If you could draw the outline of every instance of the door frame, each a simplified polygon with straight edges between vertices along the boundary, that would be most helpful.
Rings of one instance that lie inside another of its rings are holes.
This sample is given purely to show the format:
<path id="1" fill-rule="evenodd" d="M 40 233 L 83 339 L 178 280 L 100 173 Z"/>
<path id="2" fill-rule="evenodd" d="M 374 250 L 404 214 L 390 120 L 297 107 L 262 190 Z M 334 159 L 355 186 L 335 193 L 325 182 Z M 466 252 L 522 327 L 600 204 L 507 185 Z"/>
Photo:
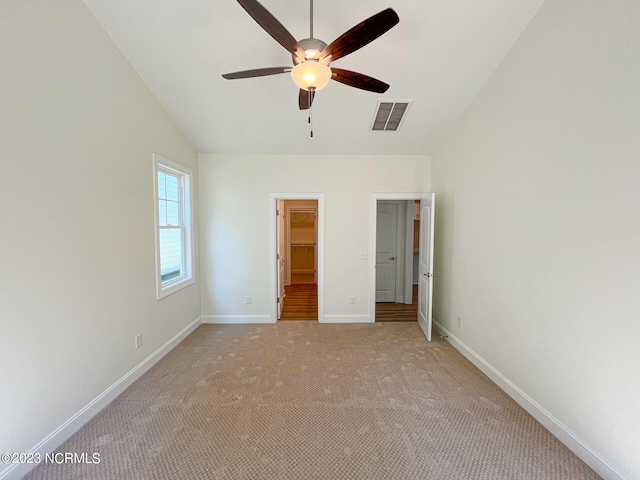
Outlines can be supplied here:
<path id="1" fill-rule="evenodd" d="M 376 254 L 377 214 L 377 205 L 379 200 L 384 201 L 391 201 L 395 200 L 399 201 L 414 200 L 412 201 L 430 198 L 431 193 L 373 193 L 371 207 L 371 220 L 372 228 L 370 238 L 370 252 L 372 252 L 370 257 L 370 312 L 372 321 L 375 322 L 376 298 Z"/>
<path id="2" fill-rule="evenodd" d="M 270 294 L 270 313 L 271 319 L 275 324 L 278 320 L 277 309 L 277 300 L 278 296 L 277 287 L 277 266 L 276 253 L 277 219 L 276 214 L 277 200 L 317 200 L 317 268 L 318 322 L 322 323 L 324 320 L 324 193 L 296 193 L 286 192 L 284 193 L 269 193 L 269 244 L 268 257 L 270 276 L 270 286 L 269 290 Z"/>

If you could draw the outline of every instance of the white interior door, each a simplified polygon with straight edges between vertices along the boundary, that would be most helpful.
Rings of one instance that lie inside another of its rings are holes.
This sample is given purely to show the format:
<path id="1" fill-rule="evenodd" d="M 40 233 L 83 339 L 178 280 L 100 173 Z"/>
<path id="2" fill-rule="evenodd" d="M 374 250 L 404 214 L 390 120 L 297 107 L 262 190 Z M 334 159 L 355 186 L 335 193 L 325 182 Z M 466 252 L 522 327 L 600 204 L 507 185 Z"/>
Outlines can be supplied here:
<path id="1" fill-rule="evenodd" d="M 376 233 L 376 302 L 396 302 L 396 267 L 398 262 L 397 243 L 397 227 L 398 203 L 386 203 L 378 202 L 377 208 Z"/>
<path id="2" fill-rule="evenodd" d="M 284 201 L 278 198 L 277 203 L 276 212 L 277 216 L 276 227 L 276 255 L 277 265 L 276 269 L 277 273 L 277 290 L 278 298 L 277 315 L 278 321 L 281 317 L 284 303 L 285 289 L 285 264 L 286 262 L 284 234 Z"/>
<path id="3" fill-rule="evenodd" d="M 420 200 L 420 251 L 419 255 L 418 320 L 421 327 L 428 341 L 431 341 L 432 319 L 433 276 L 434 232 L 435 194 L 431 193 L 430 197 Z"/>

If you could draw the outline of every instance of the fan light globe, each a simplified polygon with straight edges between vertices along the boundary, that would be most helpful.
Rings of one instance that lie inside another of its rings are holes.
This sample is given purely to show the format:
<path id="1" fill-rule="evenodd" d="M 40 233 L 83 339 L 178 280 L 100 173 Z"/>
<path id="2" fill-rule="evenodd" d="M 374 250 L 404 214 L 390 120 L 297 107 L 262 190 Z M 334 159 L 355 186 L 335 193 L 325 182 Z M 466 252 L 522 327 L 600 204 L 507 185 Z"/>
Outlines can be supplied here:
<path id="1" fill-rule="evenodd" d="M 330 68 L 324 64 L 314 60 L 306 60 L 306 61 L 295 66 L 291 72 L 293 80 L 299 88 L 308 91 L 312 86 L 316 91 L 325 87 L 331 79 L 332 74 Z"/>

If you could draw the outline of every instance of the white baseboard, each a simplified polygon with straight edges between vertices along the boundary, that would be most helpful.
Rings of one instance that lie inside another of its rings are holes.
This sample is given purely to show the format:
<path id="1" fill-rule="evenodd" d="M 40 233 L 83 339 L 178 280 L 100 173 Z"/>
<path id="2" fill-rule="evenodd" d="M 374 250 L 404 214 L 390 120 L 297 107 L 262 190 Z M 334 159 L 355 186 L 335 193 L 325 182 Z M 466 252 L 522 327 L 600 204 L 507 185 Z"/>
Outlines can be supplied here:
<path id="1" fill-rule="evenodd" d="M 434 325 L 440 334 L 447 337 L 447 341 L 486 375 L 498 386 L 555 436 L 577 456 L 602 477 L 606 480 L 628 480 L 600 455 L 550 413 L 508 379 L 438 322 L 434 321 Z"/>
<path id="2" fill-rule="evenodd" d="M 325 314 L 323 320 L 319 323 L 372 323 L 373 321 L 370 314 Z"/>
<path id="3" fill-rule="evenodd" d="M 46 453 L 51 453 L 75 433 L 155 364 L 201 324 L 201 318 L 197 318 L 126 374 L 37 444 L 26 453 L 40 456 L 44 459 Z M 0 472 L 0 480 L 16 480 L 25 476 L 36 464 L 12 464 Z"/>
<path id="4" fill-rule="evenodd" d="M 201 318 L 203 324 L 262 324 L 275 323 L 270 315 L 203 315 Z"/>

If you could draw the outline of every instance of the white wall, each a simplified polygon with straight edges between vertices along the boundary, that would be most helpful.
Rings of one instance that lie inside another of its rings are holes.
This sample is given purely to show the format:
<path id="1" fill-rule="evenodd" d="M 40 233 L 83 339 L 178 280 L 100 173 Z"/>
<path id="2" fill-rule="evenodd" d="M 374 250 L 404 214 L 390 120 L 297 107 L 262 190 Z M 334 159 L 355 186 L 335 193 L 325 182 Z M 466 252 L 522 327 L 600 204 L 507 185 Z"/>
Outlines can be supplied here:
<path id="1" fill-rule="evenodd" d="M 198 283 L 157 302 L 155 295 L 154 215 L 152 153 L 156 152 L 196 170 L 198 156 L 80 0 L 0 1 L 0 226 L 0 366 L 0 452 L 27 452 L 200 315 Z M 143 333 L 143 347 L 134 350 L 134 335 Z"/>
<path id="2" fill-rule="evenodd" d="M 613 467 L 599 470 L 606 478 L 640 478 L 640 379 L 637 369 L 640 362 L 640 217 L 637 203 L 640 180 L 640 35 L 640 3 L 634 0 L 611 2 L 592 0 L 547 0 L 433 159 L 433 189 L 439 199 L 436 220 L 436 250 L 435 319 L 583 442 L 586 449 Z M 456 327 L 457 315 L 463 316 L 463 328 Z"/>
<path id="3" fill-rule="evenodd" d="M 430 158 L 425 156 L 281 156 L 199 155 L 201 244 L 202 316 L 257 315 L 270 315 L 270 263 L 276 252 L 269 252 L 269 193 L 305 192 L 324 193 L 325 217 L 325 310 L 325 315 L 336 316 L 369 315 L 371 278 L 370 261 L 359 259 L 360 252 L 370 249 L 372 192 L 428 192 L 430 187 Z M 246 295 L 253 296 L 250 306 L 243 303 Z M 356 305 L 349 304 L 349 295 L 356 295 Z"/>

